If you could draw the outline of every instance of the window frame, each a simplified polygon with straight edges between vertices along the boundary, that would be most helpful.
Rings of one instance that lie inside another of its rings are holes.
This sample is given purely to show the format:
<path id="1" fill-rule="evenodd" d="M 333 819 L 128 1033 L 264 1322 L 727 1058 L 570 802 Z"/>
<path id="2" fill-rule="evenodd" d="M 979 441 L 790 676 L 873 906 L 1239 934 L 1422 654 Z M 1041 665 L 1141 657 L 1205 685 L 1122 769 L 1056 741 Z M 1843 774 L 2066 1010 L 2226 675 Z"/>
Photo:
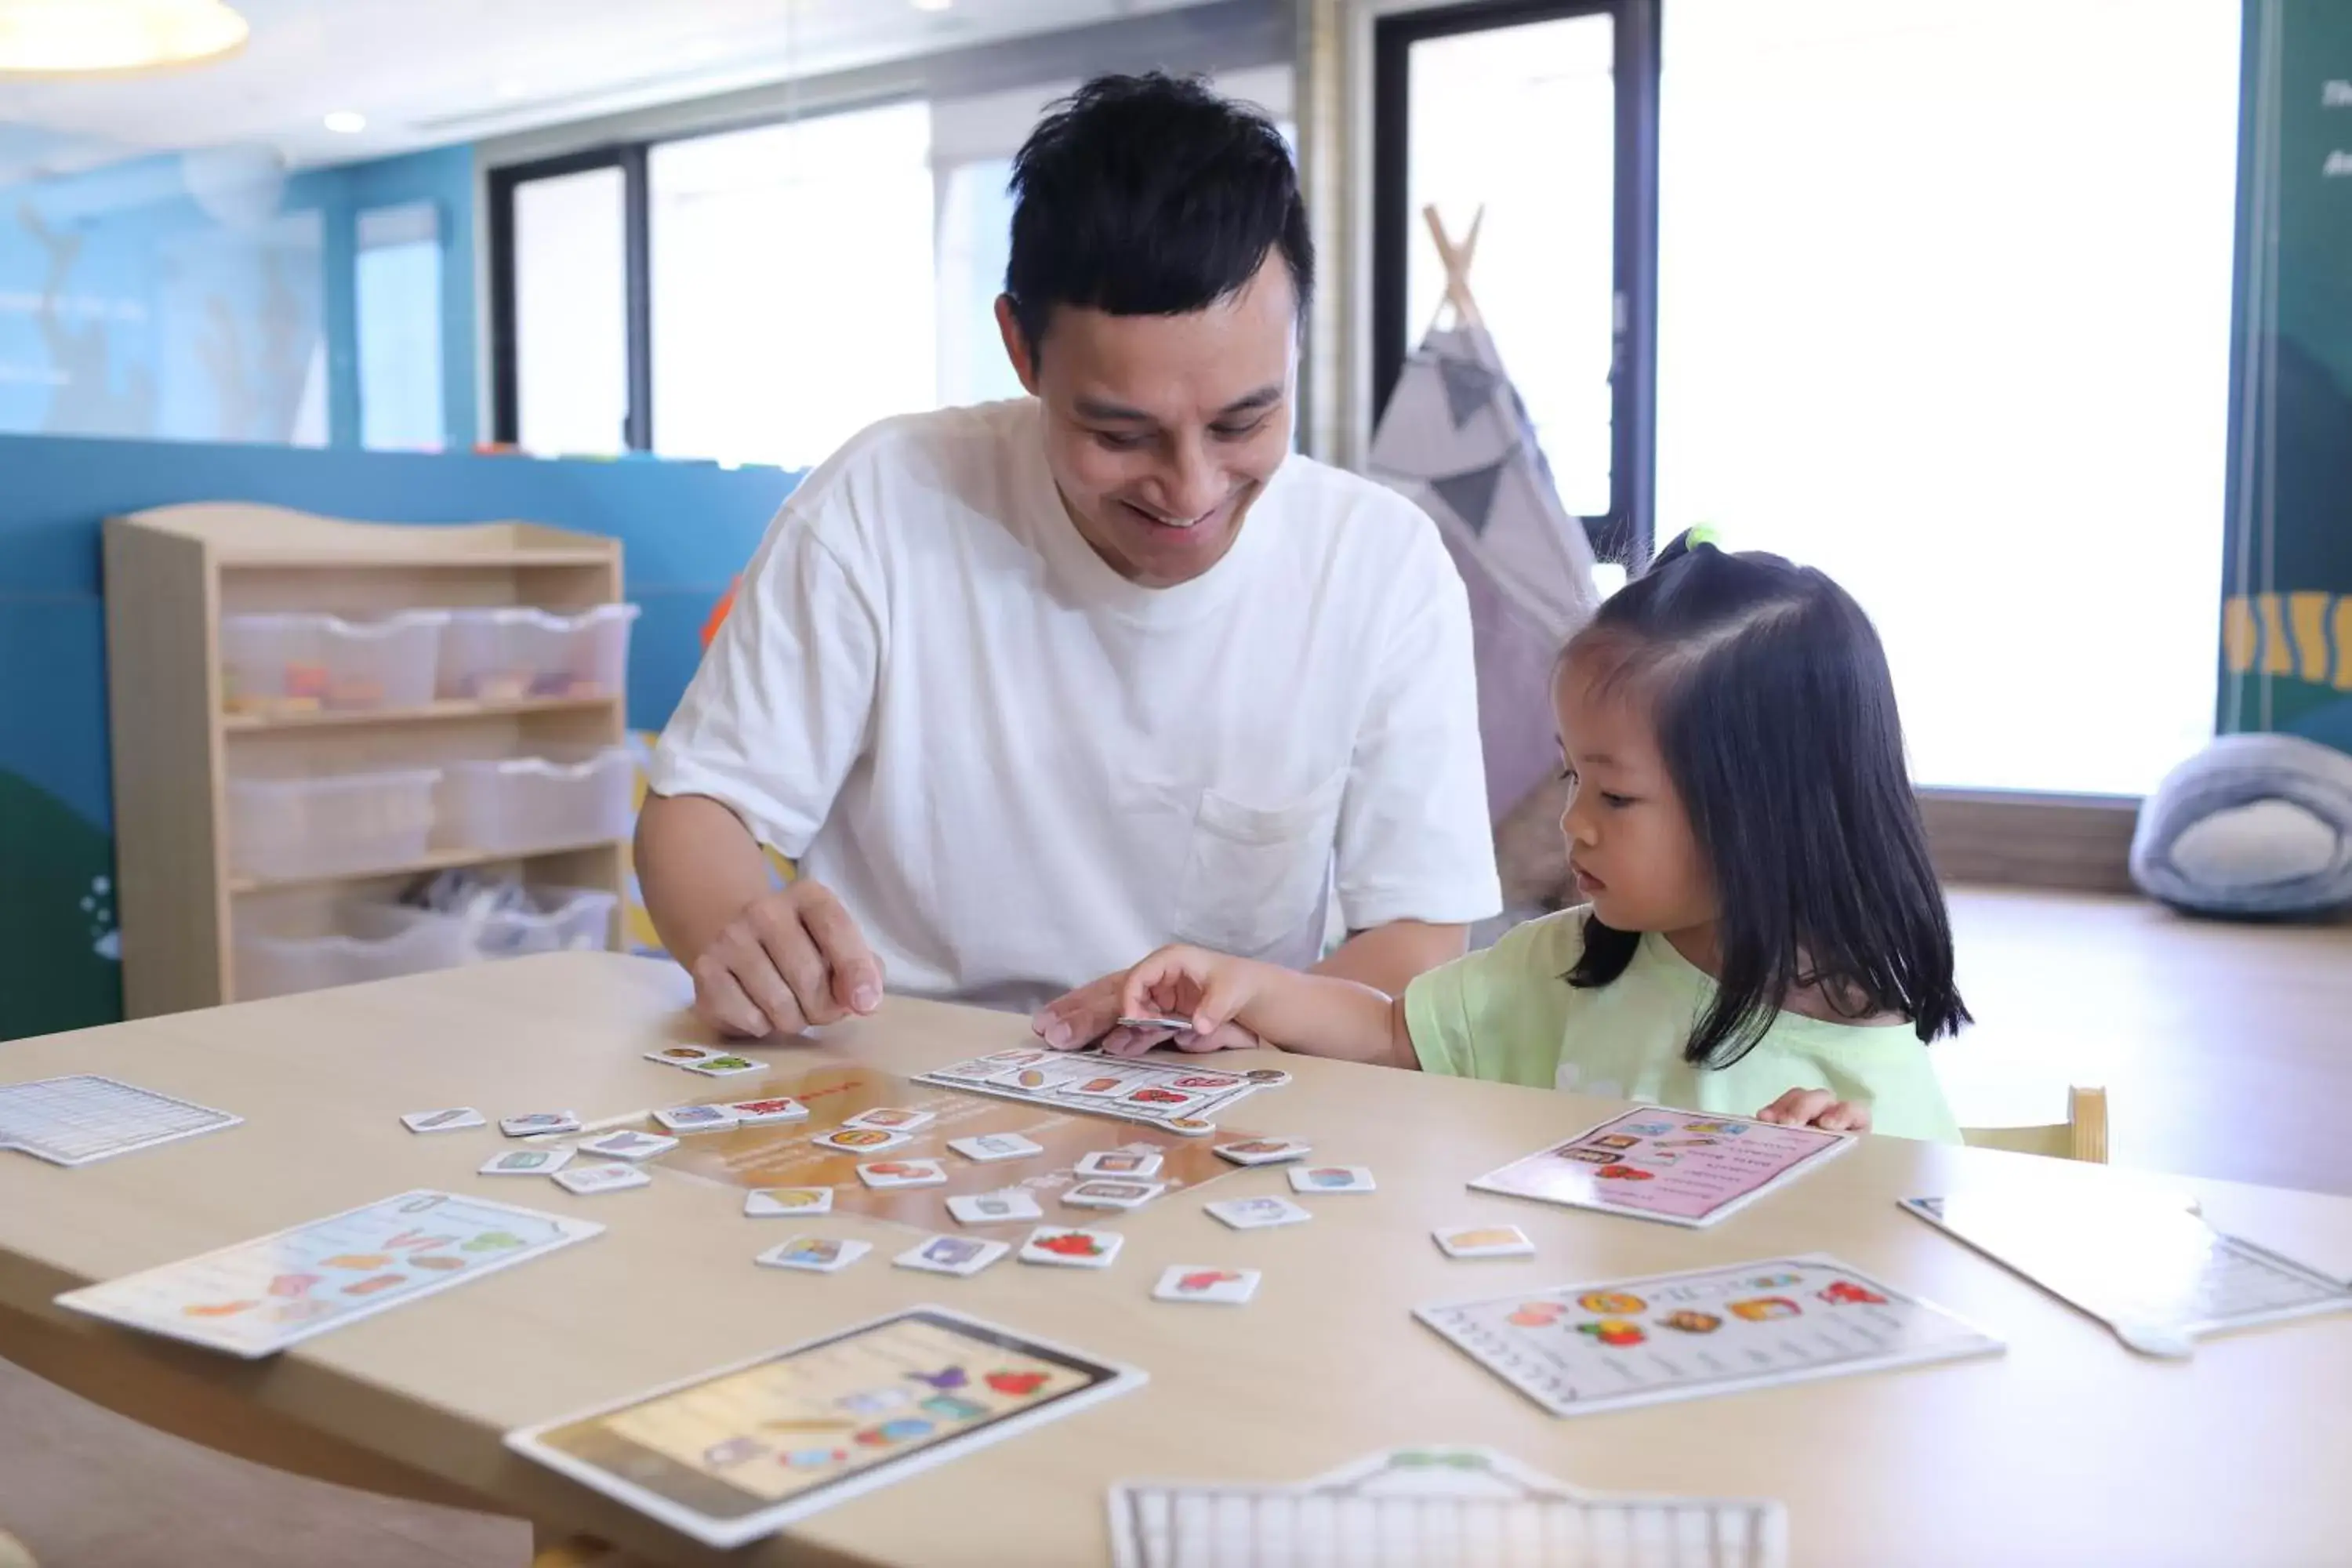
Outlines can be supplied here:
<path id="1" fill-rule="evenodd" d="M 647 174 L 648 142 L 612 143 L 531 162 L 492 168 L 487 172 L 487 198 L 493 441 L 507 446 L 520 445 L 520 392 L 515 237 L 516 194 L 522 184 L 608 168 L 618 169 L 623 176 L 625 376 L 625 450 L 652 451 L 650 237 Z"/>
<path id="2" fill-rule="evenodd" d="M 1410 352 L 1406 301 L 1411 247 L 1426 240 L 1409 208 L 1410 66 L 1412 47 L 1421 42 L 1577 16 L 1612 16 L 1615 106 L 1612 279 L 1616 308 L 1612 347 L 1610 506 L 1606 514 L 1581 519 L 1599 559 L 1636 566 L 1654 550 L 1660 0 L 1469 0 L 1460 4 L 1391 12 L 1373 19 L 1371 57 L 1370 330 L 1369 406 L 1375 427 Z"/>

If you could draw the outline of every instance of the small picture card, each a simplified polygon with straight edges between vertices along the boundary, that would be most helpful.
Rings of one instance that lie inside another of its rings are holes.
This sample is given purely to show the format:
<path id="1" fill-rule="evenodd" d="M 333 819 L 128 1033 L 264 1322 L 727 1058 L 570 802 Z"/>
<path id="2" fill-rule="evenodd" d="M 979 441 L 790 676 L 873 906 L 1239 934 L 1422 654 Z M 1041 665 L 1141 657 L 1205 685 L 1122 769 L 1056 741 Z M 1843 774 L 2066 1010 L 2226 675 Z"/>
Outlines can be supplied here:
<path id="1" fill-rule="evenodd" d="M 1003 1068 L 986 1081 L 995 1086 L 1034 1092 L 1058 1088 L 1069 1080 L 1072 1074 L 1058 1062 L 1042 1064 L 1016 1066 Z"/>
<path id="2" fill-rule="evenodd" d="M 601 1163 L 576 1166 L 558 1172 L 553 1178 L 557 1183 L 576 1194 L 589 1195 L 649 1185 L 652 1177 L 634 1164 L 622 1163 Z"/>
<path id="3" fill-rule="evenodd" d="M 985 1082 L 1003 1068 L 1004 1064 L 986 1058 L 980 1058 L 959 1062 L 932 1070 L 929 1076 L 965 1082 Z"/>
<path id="4" fill-rule="evenodd" d="M 930 1186 L 945 1184 L 949 1178 L 940 1163 L 933 1159 L 887 1160 L 862 1163 L 857 1167 L 857 1177 L 869 1188 L 882 1189 Z"/>
<path id="5" fill-rule="evenodd" d="M 419 1133 L 443 1132 L 484 1126 L 487 1120 L 476 1110 L 468 1106 L 404 1114 L 400 1119 L 410 1131 Z"/>
<path id="6" fill-rule="evenodd" d="M 1231 1163 L 1246 1167 L 1285 1162 L 1302 1158 L 1311 1152 L 1311 1145 L 1302 1141 L 1286 1138 L 1261 1137 L 1214 1146 L 1213 1152 Z"/>
<path id="7" fill-rule="evenodd" d="M 1191 1033 L 1193 1027 L 1192 1020 L 1168 1016 L 1135 1016 L 1116 1018 L 1116 1026 L 1142 1031 L 1164 1031 Z"/>
<path id="8" fill-rule="evenodd" d="M 1106 1268 L 1112 1265 L 1126 1238 L 1117 1232 L 1043 1225 L 1031 1234 L 1019 1251 L 1021 1262 L 1059 1267 Z"/>
<path id="9" fill-rule="evenodd" d="M 1123 1178 L 1140 1181 L 1156 1176 L 1164 1162 L 1162 1156 L 1157 1152 L 1121 1149 L 1089 1152 L 1079 1159 L 1074 1169 L 1081 1176 Z"/>
<path id="10" fill-rule="evenodd" d="M 1234 1229 L 1265 1228 L 1305 1222 L 1312 1218 L 1311 1213 L 1290 1200 L 1280 1196 L 1259 1196 L 1213 1202 L 1204 1205 L 1204 1211 Z"/>
<path id="11" fill-rule="evenodd" d="M 946 1200 L 949 1212 L 961 1225 L 984 1225 L 1043 1219 L 1043 1211 L 1033 1194 L 1024 1190 L 1013 1189 L 1000 1192 L 956 1195 Z"/>
<path id="12" fill-rule="evenodd" d="M 909 1108 L 889 1107 L 877 1107 L 846 1118 L 844 1126 L 877 1128 L 911 1132 L 935 1120 L 936 1113 Z"/>
<path id="13" fill-rule="evenodd" d="M 646 1159 L 678 1146 L 679 1139 L 621 1128 L 584 1142 L 579 1146 L 583 1152 L 607 1157 L 633 1161 Z"/>
<path id="14" fill-rule="evenodd" d="M 690 1066 L 730 1054 L 720 1050 L 688 1045 L 677 1045 L 645 1053 L 645 1059 L 673 1066 Z"/>
<path id="15" fill-rule="evenodd" d="M 1534 1256 L 1535 1245 L 1518 1226 L 1506 1224 L 1437 1229 L 1432 1233 L 1433 1241 L 1447 1257 L 1461 1259 Z"/>
<path id="16" fill-rule="evenodd" d="M 1022 1135 L 1011 1133 L 989 1133 L 948 1141 L 948 1148 L 977 1163 L 993 1163 L 1031 1157 L 1044 1152 L 1044 1146 Z"/>
<path id="17" fill-rule="evenodd" d="M 957 1236 L 933 1236 L 894 1258 L 897 1267 L 962 1277 L 977 1274 L 1005 1256 L 1012 1248 L 1007 1242 Z"/>
<path id="18" fill-rule="evenodd" d="M 1163 1271 L 1152 1293 L 1156 1300 L 1244 1305 L 1253 1299 L 1261 1279 L 1261 1271 L 1254 1269 L 1224 1268 L 1195 1265 L 1173 1265 Z"/>
<path id="19" fill-rule="evenodd" d="M 1204 1093 L 1172 1089 L 1154 1084 L 1134 1089 L 1118 1097 L 1117 1103 L 1159 1115 L 1176 1114 L 1210 1098 Z"/>
<path id="20" fill-rule="evenodd" d="M 739 1055 L 720 1054 L 695 1062 L 683 1064 L 688 1070 L 707 1076 L 724 1078 L 767 1070 L 764 1063 Z"/>
<path id="21" fill-rule="evenodd" d="M 773 1097 L 730 1103 L 721 1108 L 731 1112 L 740 1125 L 761 1125 L 804 1121 L 810 1114 L 807 1107 L 797 1100 L 790 1097 Z"/>
<path id="22" fill-rule="evenodd" d="M 829 1214 L 833 1209 L 834 1191 L 827 1187 L 772 1187 L 754 1189 L 746 1194 L 743 1214 L 751 1217 L 783 1217 Z"/>
<path id="23" fill-rule="evenodd" d="M 1361 1166 L 1297 1166 L 1286 1173 L 1293 1190 L 1303 1193 L 1358 1193 L 1376 1191 L 1376 1184 L 1370 1169 Z"/>
<path id="24" fill-rule="evenodd" d="M 877 1128 L 845 1126 L 811 1139 L 811 1142 L 819 1147 L 838 1152 L 861 1154 L 880 1152 L 899 1147 L 913 1141 L 910 1133 Z"/>
<path id="25" fill-rule="evenodd" d="M 1200 1137 L 1213 1132 L 1216 1130 L 1214 1123 L 1204 1119 L 1184 1116 L 1160 1118 L 1157 1124 L 1162 1128 L 1187 1137 Z"/>
<path id="26" fill-rule="evenodd" d="M 1136 1079 L 1120 1071 L 1099 1070 L 1089 1074 L 1083 1073 L 1064 1082 L 1061 1086 L 1061 1093 L 1068 1097 L 1092 1099 L 1110 1099 L 1128 1092 L 1136 1087 Z"/>
<path id="27" fill-rule="evenodd" d="M 987 1054 L 982 1059 L 992 1064 L 998 1071 L 1006 1068 L 1031 1065 L 1052 1058 L 1056 1054 L 1050 1049 L 1043 1047 L 1019 1047 Z"/>
<path id="28" fill-rule="evenodd" d="M 654 1113 L 656 1120 L 670 1131 L 683 1132 L 722 1130 L 736 1125 L 740 1118 L 730 1107 L 693 1104 L 656 1110 Z"/>
<path id="29" fill-rule="evenodd" d="M 1105 1179 L 1095 1179 L 1079 1183 L 1061 1193 L 1062 1203 L 1074 1206 L 1124 1210 L 1139 1208 L 1164 1192 L 1170 1184 Z"/>
<path id="30" fill-rule="evenodd" d="M 579 1131 L 582 1124 L 577 1111 L 567 1110 L 530 1113 L 504 1118 L 499 1122 L 500 1131 L 507 1136 L 519 1137 Z"/>
<path id="31" fill-rule="evenodd" d="M 572 1149 L 559 1147 L 535 1147 L 509 1150 L 490 1159 L 478 1168 L 478 1173 L 488 1175 L 553 1175 L 573 1158 Z"/>
<path id="32" fill-rule="evenodd" d="M 1249 1081 L 1239 1074 L 1211 1070 L 1202 1070 L 1177 1074 L 1166 1080 L 1165 1087 L 1181 1091 L 1216 1095 L 1240 1089 Z"/>
<path id="33" fill-rule="evenodd" d="M 827 1273 L 839 1271 L 856 1262 L 873 1249 L 870 1243 L 858 1239 L 809 1236 L 797 1236 L 759 1254 L 754 1260 L 761 1266 L 808 1272 Z"/>

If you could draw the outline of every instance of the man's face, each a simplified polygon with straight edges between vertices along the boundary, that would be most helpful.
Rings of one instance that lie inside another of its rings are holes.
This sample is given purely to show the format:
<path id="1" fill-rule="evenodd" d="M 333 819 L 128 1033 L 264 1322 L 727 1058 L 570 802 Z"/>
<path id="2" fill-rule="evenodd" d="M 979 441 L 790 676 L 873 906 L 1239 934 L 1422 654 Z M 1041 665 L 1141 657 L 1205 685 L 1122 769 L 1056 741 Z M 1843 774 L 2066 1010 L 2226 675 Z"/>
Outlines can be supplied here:
<path id="1" fill-rule="evenodd" d="M 1241 290 L 1197 312 L 1177 316 L 1114 316 L 1094 309 L 1057 306 L 1034 357 L 1002 299 L 997 312 L 1008 352 L 1024 386 L 1044 405 L 1047 464 L 1076 526 L 1097 553 L 1119 574 L 1145 586 L 1169 586 L 1195 578 L 1215 564 L 1232 545 L 1254 500 L 1289 452 L 1297 363 L 1297 300 L 1287 267 L 1276 251 Z"/>

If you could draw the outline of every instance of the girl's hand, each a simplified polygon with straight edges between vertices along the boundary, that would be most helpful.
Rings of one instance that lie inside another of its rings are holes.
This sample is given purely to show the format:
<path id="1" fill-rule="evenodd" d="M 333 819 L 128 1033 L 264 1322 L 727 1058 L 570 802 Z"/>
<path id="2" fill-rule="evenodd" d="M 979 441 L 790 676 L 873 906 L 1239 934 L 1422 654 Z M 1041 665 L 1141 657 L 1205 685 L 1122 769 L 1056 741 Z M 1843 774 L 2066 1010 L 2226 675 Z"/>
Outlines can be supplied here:
<path id="1" fill-rule="evenodd" d="M 1119 1012 L 1122 1016 L 1186 1017 L 1192 1020 L 1191 1038 L 1204 1042 L 1224 1029 L 1256 995 L 1258 964 L 1194 947 L 1177 945 L 1160 949 L 1128 972 L 1119 984 Z M 1106 1054 L 1118 1054 L 1106 1043 Z M 1147 1050 L 1157 1039 L 1141 1044 Z"/>
<path id="2" fill-rule="evenodd" d="M 1116 1025 L 1117 1018 L 1128 1015 L 1121 1005 L 1121 994 L 1129 972 L 1121 971 L 1099 978 L 1056 999 L 1032 1016 L 1032 1028 L 1044 1044 L 1055 1050 L 1075 1051 L 1095 1044 L 1108 1056 L 1139 1056 L 1160 1045 L 1171 1044 L 1181 1051 L 1201 1053 L 1230 1049 L 1257 1049 L 1264 1044 L 1253 1032 L 1231 1022 L 1210 1037 L 1201 1037 L 1191 1031 L 1139 1030 Z"/>
<path id="3" fill-rule="evenodd" d="M 1792 1089 L 1756 1113 L 1756 1120 L 1777 1124 L 1814 1127 L 1833 1131 L 1867 1132 L 1871 1127 L 1869 1107 L 1839 1100 L 1828 1089 Z"/>

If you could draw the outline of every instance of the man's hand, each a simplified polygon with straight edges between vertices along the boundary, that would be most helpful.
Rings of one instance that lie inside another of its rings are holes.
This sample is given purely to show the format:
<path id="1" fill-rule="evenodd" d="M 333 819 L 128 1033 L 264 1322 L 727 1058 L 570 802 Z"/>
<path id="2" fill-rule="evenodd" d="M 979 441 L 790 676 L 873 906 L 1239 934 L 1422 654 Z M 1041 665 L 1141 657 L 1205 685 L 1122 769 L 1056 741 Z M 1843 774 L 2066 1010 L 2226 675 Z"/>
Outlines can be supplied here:
<path id="1" fill-rule="evenodd" d="M 1810 1126 L 1833 1131 L 1867 1132 L 1872 1123 L 1868 1106 L 1840 1100 L 1830 1090 L 1792 1089 L 1756 1113 L 1757 1121 L 1793 1126 Z"/>
<path id="2" fill-rule="evenodd" d="M 1179 1049 L 1191 1052 L 1259 1048 L 1263 1042 L 1254 1033 L 1237 1024 L 1228 1023 L 1204 1037 L 1191 1031 L 1136 1030 L 1116 1025 L 1122 1013 L 1122 992 L 1131 970 L 1108 975 L 1057 998 L 1033 1016 L 1033 1028 L 1045 1045 L 1060 1050 L 1076 1050 L 1098 1040 L 1106 1056 L 1141 1056 L 1160 1044 L 1172 1042 Z"/>
<path id="3" fill-rule="evenodd" d="M 791 1034 L 875 1011 L 882 1000 L 884 973 L 852 917 L 832 891 L 805 878 L 752 900 L 706 945 L 689 967 L 696 985 L 695 1014 L 721 1031 L 754 1038 L 775 1033 Z"/>

